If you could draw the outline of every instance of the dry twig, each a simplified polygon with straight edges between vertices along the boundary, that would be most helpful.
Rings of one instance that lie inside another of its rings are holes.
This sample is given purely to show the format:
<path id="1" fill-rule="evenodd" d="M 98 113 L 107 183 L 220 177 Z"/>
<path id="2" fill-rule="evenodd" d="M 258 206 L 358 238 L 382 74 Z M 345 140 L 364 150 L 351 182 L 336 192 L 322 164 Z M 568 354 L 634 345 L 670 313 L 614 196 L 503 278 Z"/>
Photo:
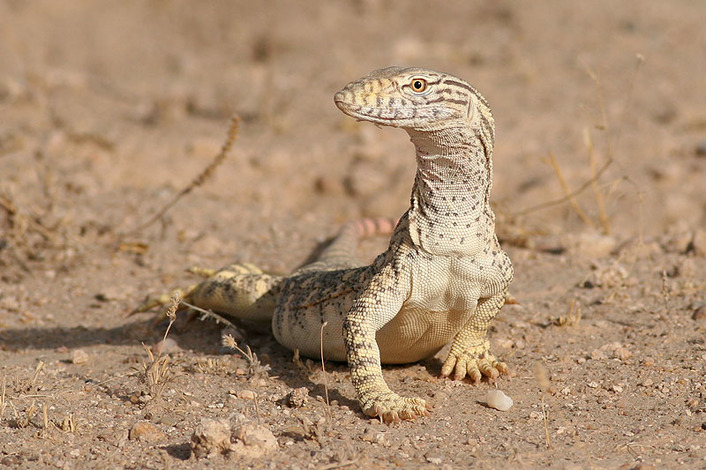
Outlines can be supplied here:
<path id="1" fill-rule="evenodd" d="M 216 169 L 229 155 L 232 147 L 237 138 L 241 119 L 238 115 L 231 117 L 231 122 L 226 139 L 220 151 L 209 164 L 189 185 L 184 188 L 170 201 L 145 222 L 141 224 L 126 234 L 125 236 L 134 235 L 158 220 L 182 198 L 188 194 L 197 187 L 202 185 L 207 179 L 211 177 Z"/>

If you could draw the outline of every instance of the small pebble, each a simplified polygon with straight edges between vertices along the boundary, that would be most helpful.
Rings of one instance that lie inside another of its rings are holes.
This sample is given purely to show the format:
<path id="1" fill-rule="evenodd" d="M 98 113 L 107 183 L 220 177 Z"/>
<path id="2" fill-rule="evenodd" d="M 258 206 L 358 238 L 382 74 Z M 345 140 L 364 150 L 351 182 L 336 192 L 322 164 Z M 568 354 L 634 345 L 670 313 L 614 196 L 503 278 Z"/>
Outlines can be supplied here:
<path id="1" fill-rule="evenodd" d="M 698 143 L 695 147 L 695 152 L 696 156 L 700 156 L 702 157 L 706 156 L 706 142 L 700 142 L 702 143 Z"/>
<path id="2" fill-rule="evenodd" d="M 706 256 L 706 230 L 702 229 L 698 229 L 694 234 L 693 238 L 691 242 L 691 245 L 695 254 L 702 257 Z"/>
<path id="3" fill-rule="evenodd" d="M 165 434 L 154 426 L 154 425 L 148 422 L 138 422 L 130 429 L 129 436 L 129 440 L 139 440 L 147 442 L 155 442 L 163 440 L 166 438 Z"/>
<path id="4" fill-rule="evenodd" d="M 703 304 L 698 306 L 694 309 L 692 316 L 692 319 L 696 321 L 706 321 L 706 304 Z"/>
<path id="5" fill-rule="evenodd" d="M 255 392 L 248 390 L 241 390 L 237 392 L 236 396 L 239 398 L 246 400 L 251 400 L 255 399 L 256 395 Z"/>
<path id="6" fill-rule="evenodd" d="M 193 454 L 198 458 L 227 453 L 230 449 L 231 442 L 231 427 L 229 421 L 225 419 L 213 420 L 204 418 L 201 422 L 195 429 L 191 437 Z"/>
<path id="7" fill-rule="evenodd" d="M 488 391 L 486 398 L 486 402 L 489 407 L 496 409 L 500 411 L 506 411 L 510 409 L 513 405 L 513 400 L 503 392 L 501 390 L 493 389 Z"/>
<path id="8" fill-rule="evenodd" d="M 290 407 L 294 408 L 298 408 L 302 407 L 306 405 L 309 399 L 309 390 L 305 387 L 301 387 L 293 390 L 287 395 L 286 400 L 286 404 Z"/>
<path id="9" fill-rule="evenodd" d="M 230 446 L 230 450 L 236 457 L 256 459 L 269 454 L 278 449 L 279 446 L 276 438 L 268 427 L 252 422 L 245 422 L 240 427 L 233 429 L 231 439 L 236 441 Z"/>
<path id="10" fill-rule="evenodd" d="M 72 356 L 71 360 L 73 364 L 79 365 L 87 363 L 89 359 L 89 355 L 84 351 L 80 349 L 77 349 L 72 352 Z"/>
<path id="11" fill-rule="evenodd" d="M 176 340 L 170 337 L 159 341 L 153 346 L 153 350 L 154 354 L 158 356 L 162 354 L 167 354 L 179 351 L 180 348 Z"/>

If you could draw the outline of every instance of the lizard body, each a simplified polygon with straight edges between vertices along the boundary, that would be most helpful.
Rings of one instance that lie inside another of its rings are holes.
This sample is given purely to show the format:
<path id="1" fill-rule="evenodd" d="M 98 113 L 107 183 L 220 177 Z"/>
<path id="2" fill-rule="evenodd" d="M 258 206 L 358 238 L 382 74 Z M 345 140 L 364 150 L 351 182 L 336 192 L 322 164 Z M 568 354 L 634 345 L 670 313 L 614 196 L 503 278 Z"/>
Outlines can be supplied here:
<path id="1" fill-rule="evenodd" d="M 401 397 L 389 389 L 382 376 L 381 363 L 408 363 L 432 356 L 451 341 L 453 345 L 440 373 L 458 380 L 468 377 L 476 383 L 485 375 L 492 381 L 508 369 L 490 353 L 486 330 L 502 306 L 514 272 L 508 256 L 501 250 L 495 232 L 495 219 L 489 201 L 492 179 L 492 153 L 494 142 L 494 122 L 488 103 L 475 88 L 457 77 L 420 68 L 387 67 L 349 84 L 334 96 L 337 107 L 350 117 L 384 126 L 400 127 L 407 131 L 416 149 L 417 170 L 409 208 L 396 224 L 386 220 L 367 220 L 347 224 L 316 261 L 287 276 L 272 276 L 251 265 L 234 265 L 217 272 L 187 292 L 187 298 L 197 306 L 242 318 L 271 319 L 274 336 L 283 345 L 310 357 L 320 357 L 320 328 L 325 322 L 323 349 L 325 359 L 347 361 L 363 413 L 389 421 L 413 418 L 428 412 L 424 399 Z M 375 233 L 393 231 L 388 249 L 367 266 L 358 266 L 354 253 L 358 238 Z"/>

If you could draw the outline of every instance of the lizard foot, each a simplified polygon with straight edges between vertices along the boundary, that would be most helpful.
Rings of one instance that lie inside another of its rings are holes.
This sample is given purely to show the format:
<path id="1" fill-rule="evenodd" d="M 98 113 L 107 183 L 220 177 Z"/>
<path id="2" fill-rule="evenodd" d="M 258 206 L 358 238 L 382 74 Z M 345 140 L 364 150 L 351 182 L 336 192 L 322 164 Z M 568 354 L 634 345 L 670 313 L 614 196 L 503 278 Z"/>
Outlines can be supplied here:
<path id="1" fill-rule="evenodd" d="M 398 422 L 402 420 L 411 420 L 421 416 L 426 416 L 430 407 L 425 400 L 418 398 L 403 397 L 392 392 L 385 392 L 366 399 L 361 399 L 361 408 L 366 415 L 372 417 L 379 417 L 383 422 L 388 423 Z"/>
<path id="2" fill-rule="evenodd" d="M 487 349 L 487 344 L 483 346 L 466 351 L 460 354 L 456 354 L 450 353 L 443 366 L 440 374 L 447 377 L 453 375 L 453 380 L 463 380 L 467 375 L 473 383 L 479 383 L 482 377 L 487 377 L 492 384 L 501 374 L 505 375 L 509 375 L 509 369 L 505 363 L 497 360 Z"/>

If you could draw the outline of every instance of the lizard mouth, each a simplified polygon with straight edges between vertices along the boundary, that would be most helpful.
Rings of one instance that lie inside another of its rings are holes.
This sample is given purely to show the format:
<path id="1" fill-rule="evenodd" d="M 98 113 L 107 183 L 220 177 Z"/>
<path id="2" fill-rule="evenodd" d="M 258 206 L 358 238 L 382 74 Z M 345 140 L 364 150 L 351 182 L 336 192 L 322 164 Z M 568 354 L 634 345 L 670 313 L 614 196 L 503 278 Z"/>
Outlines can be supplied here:
<path id="1" fill-rule="evenodd" d="M 345 99 L 345 96 L 343 92 L 339 92 L 334 97 L 334 101 L 337 107 L 345 114 L 356 119 L 356 120 L 370 122 L 380 125 L 395 127 L 399 127 L 393 116 L 387 117 L 385 115 L 387 111 L 351 103 Z"/>

